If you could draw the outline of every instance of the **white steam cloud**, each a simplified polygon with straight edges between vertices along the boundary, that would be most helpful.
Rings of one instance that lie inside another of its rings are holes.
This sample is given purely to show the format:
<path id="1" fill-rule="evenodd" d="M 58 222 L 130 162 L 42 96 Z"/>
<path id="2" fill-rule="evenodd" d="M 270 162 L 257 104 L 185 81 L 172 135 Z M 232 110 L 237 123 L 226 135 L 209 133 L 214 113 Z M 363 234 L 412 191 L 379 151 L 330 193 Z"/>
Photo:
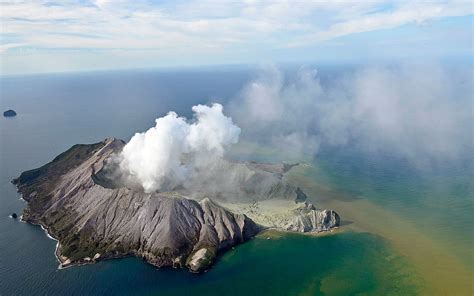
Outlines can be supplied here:
<path id="1" fill-rule="evenodd" d="M 441 64 L 368 67 L 322 79 L 314 69 L 302 68 L 293 75 L 288 76 L 275 67 L 267 67 L 256 79 L 245 86 L 240 94 L 229 103 L 230 114 L 243 131 L 228 117 L 224 116 L 222 104 L 214 104 L 210 106 L 198 105 L 193 107 L 194 119 L 192 123 L 172 112 L 156 121 L 156 126 L 143 133 L 136 133 L 115 160 L 129 184 L 140 184 L 146 192 L 176 190 L 217 195 L 221 193 L 236 192 L 237 197 L 243 185 L 251 178 L 252 172 L 244 166 L 232 165 L 223 160 L 227 148 L 239 141 L 239 135 L 249 141 L 273 147 L 284 156 L 316 155 L 320 148 L 344 147 L 404 158 L 417 166 L 436 161 L 448 161 L 457 160 L 473 152 L 472 119 L 473 71 L 468 68 L 447 68 Z"/>
<path id="2" fill-rule="evenodd" d="M 472 83 L 473 71 L 467 67 L 450 67 L 439 64 L 406 64 L 397 66 L 367 67 L 334 75 L 326 79 L 321 79 L 316 70 L 303 67 L 294 75 L 285 76 L 283 72 L 272 66 L 263 69 L 258 77 L 244 88 L 240 95 L 230 103 L 231 115 L 242 128 L 244 138 L 275 147 L 280 151 L 291 155 L 316 154 L 321 145 L 332 147 L 348 146 L 363 149 L 367 151 L 388 153 L 404 158 L 418 166 L 433 161 L 454 160 L 472 152 L 472 99 L 473 87 Z"/>
<path id="3" fill-rule="evenodd" d="M 219 103 L 211 106 L 199 105 L 192 107 L 196 119 L 190 124 L 184 117 L 179 117 L 174 111 L 161 118 L 156 119 L 156 125 L 143 133 L 136 133 L 125 146 L 119 157 L 119 164 L 121 169 L 129 174 L 134 181 L 140 183 L 146 192 L 152 192 L 158 190 L 170 190 L 180 185 L 197 169 L 203 168 L 222 158 L 227 147 L 238 142 L 241 129 L 233 123 L 231 118 L 227 117 L 223 114 L 223 107 Z"/>

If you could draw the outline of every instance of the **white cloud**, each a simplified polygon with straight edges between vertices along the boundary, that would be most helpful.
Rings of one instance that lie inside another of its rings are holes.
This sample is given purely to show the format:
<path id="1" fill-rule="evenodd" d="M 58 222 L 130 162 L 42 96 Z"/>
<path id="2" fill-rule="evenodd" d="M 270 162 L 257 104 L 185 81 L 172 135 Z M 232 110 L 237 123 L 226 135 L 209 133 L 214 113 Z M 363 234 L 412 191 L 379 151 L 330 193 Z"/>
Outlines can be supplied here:
<path id="1" fill-rule="evenodd" d="M 10 48 L 14 48 L 21 47 L 29 45 L 25 43 L 8 43 L 6 44 L 1 44 L 0 47 L 0 54 L 5 52 L 9 50 Z"/>
<path id="2" fill-rule="evenodd" d="M 240 3 L 232 1 L 195 1 L 177 4 L 169 3 L 154 5 L 144 1 L 131 2 L 121 1 L 97 0 L 87 5 L 71 2 L 65 2 L 55 6 L 48 2 L 10 1 L 3 2 L 1 12 L 2 34 L 13 35 L 18 41 L 6 43 L 25 44 L 32 47 L 55 48 L 162 50 L 172 51 L 177 48 L 190 47 L 190 51 L 198 49 L 219 48 L 223 50 L 235 45 L 264 43 L 280 46 L 301 46 L 355 33 L 391 28 L 414 22 L 418 23 L 441 17 L 472 14 L 473 10 L 471 3 L 454 1 L 442 2 L 393 3 L 393 9 L 380 11 L 380 7 L 390 3 L 375 1 L 333 1 L 329 2 L 311 1 L 247 1 Z M 9 49 L 17 47 L 12 45 Z"/>
<path id="3" fill-rule="evenodd" d="M 447 1 L 435 2 L 345 1 L 246 1 L 240 2 L 207 0 L 183 2 L 122 1 L 92 0 L 88 1 L 63 1 L 55 3 L 48 1 L 2 1 L 0 12 L 1 47 L 0 58 L 2 74 L 9 74 L 145 67 L 266 62 L 273 60 L 287 61 L 306 59 L 341 59 L 340 54 L 346 54 L 346 60 L 353 56 L 340 49 L 347 46 L 344 40 L 333 39 L 358 33 L 394 28 L 408 24 L 417 24 L 444 17 L 473 14 L 471 2 Z M 470 48 L 468 33 L 463 33 L 462 40 L 468 39 L 461 48 L 456 44 L 449 47 L 465 54 Z M 459 42 L 445 32 L 431 32 L 437 39 Z M 335 42 L 342 42 L 337 55 L 333 50 Z M 399 51 L 393 54 L 393 47 L 386 46 L 384 50 L 396 56 Z M 431 50 L 436 53 L 436 45 L 431 42 Z M 405 44 L 405 49 L 414 47 Z M 320 53 L 312 52 L 316 47 Z"/>
<path id="4" fill-rule="evenodd" d="M 335 38 L 352 34 L 380 30 L 394 28 L 412 23 L 421 24 L 427 21 L 443 17 L 470 15 L 474 13 L 474 7 L 471 2 L 455 1 L 442 3 L 432 2 L 418 2 L 401 5 L 398 9 L 358 16 L 333 24 L 326 30 L 319 30 L 298 37 L 287 45 L 290 47 L 306 45 L 312 43 Z"/>

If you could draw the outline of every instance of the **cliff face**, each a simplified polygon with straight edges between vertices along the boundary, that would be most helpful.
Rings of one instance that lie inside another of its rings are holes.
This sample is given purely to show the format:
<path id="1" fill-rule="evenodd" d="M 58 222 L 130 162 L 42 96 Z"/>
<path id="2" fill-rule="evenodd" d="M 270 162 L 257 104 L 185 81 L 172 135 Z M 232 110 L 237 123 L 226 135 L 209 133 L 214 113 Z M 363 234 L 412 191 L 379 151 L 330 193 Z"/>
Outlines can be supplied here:
<path id="1" fill-rule="evenodd" d="M 310 203 L 305 202 L 300 204 L 297 208 L 293 210 L 292 217 L 283 225 L 280 227 L 288 231 L 299 232 L 319 232 L 331 230 L 331 229 L 340 225 L 340 217 L 335 211 L 331 210 L 321 210 L 317 209 Z"/>
<path id="2" fill-rule="evenodd" d="M 245 241 L 259 232 L 262 228 L 245 215 L 233 213 L 208 198 L 197 200 L 188 198 L 177 192 L 159 193 L 146 193 L 141 190 L 118 186 L 104 186 L 104 180 L 98 177 L 110 156 L 120 151 L 126 143 L 116 139 L 108 139 L 99 143 L 88 145 L 76 145 L 58 156 L 51 162 L 37 169 L 24 172 L 13 182 L 28 203 L 21 219 L 27 222 L 42 225 L 58 242 L 56 254 L 62 266 L 92 262 L 102 259 L 135 255 L 158 267 L 166 266 L 187 267 L 192 271 L 199 272 L 209 267 L 218 253 Z M 308 217 L 300 224 L 296 222 L 288 230 L 300 231 L 301 226 L 313 222 L 315 226 L 326 218 L 312 218 L 310 209 L 301 213 Z M 271 165 L 265 165 L 265 172 L 281 178 Z M 297 188 L 273 183 L 287 190 L 293 190 L 295 199 Z M 304 227 L 304 231 L 320 230 L 316 226 L 312 228 Z M 334 220 L 332 226 L 338 226 L 338 218 Z"/>

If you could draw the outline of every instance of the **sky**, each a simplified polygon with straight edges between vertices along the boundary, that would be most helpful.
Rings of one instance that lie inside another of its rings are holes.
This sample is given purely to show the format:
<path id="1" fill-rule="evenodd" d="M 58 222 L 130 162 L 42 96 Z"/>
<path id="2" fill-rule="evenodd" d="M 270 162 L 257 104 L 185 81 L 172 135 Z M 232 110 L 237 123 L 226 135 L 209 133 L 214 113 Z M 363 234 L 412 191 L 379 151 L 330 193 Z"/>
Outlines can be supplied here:
<path id="1" fill-rule="evenodd" d="M 280 63 L 354 63 L 370 61 L 388 61 L 402 59 L 418 59 L 473 58 L 474 4 L 470 1 L 254 1 L 116 1 L 106 0 L 86 1 L 1 1 L 0 75 L 17 75 L 35 73 L 194 66 L 213 65 Z"/>

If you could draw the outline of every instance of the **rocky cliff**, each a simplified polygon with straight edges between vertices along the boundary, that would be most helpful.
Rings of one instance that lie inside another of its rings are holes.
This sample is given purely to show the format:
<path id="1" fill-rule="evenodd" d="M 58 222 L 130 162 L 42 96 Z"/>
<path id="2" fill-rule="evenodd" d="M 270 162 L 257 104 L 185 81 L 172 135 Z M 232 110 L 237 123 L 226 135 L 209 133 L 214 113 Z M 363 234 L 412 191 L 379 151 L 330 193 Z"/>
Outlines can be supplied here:
<path id="1" fill-rule="evenodd" d="M 340 217 L 335 211 L 331 210 L 321 210 L 317 209 L 314 205 L 310 203 L 305 202 L 299 204 L 296 208 L 292 210 L 291 217 L 284 224 L 280 226 L 284 230 L 296 232 L 319 232 L 331 230 L 331 229 L 340 225 Z"/>
<path id="2" fill-rule="evenodd" d="M 185 197 L 181 191 L 146 193 L 142 190 L 132 189 L 116 184 L 108 185 L 110 180 L 105 180 L 101 174 L 108 159 L 123 148 L 125 142 L 115 139 L 108 139 L 99 143 L 87 145 L 76 145 L 58 156 L 51 162 L 37 169 L 26 171 L 13 181 L 28 204 L 22 215 L 23 220 L 30 223 L 42 225 L 52 237 L 58 240 L 56 254 L 62 266 L 93 262 L 103 259 L 133 255 L 139 257 L 156 266 L 188 267 L 191 271 L 198 272 L 206 269 L 212 264 L 218 253 L 247 240 L 259 232 L 263 228 L 244 214 L 230 211 L 209 198 L 195 199 Z M 315 214 L 321 212 L 306 208 L 297 213 L 302 220 L 297 220 L 285 229 L 300 231 L 315 231 L 326 230 L 339 224 L 339 216 Z M 288 167 L 260 166 L 254 163 L 244 165 L 265 177 L 276 176 L 270 183 L 296 199 L 304 193 L 297 193 L 300 189 L 277 181 Z M 315 227 L 301 227 L 309 223 Z"/>

